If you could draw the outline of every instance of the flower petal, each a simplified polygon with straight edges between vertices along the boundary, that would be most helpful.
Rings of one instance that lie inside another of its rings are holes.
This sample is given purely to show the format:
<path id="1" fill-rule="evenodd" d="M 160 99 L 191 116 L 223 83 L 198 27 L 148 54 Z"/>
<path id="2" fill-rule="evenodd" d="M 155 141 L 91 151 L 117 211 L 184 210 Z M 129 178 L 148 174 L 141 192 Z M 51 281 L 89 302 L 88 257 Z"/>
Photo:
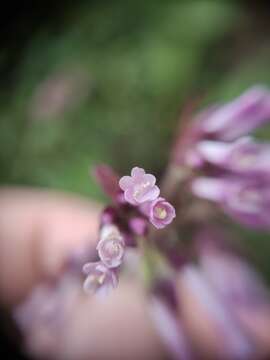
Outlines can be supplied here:
<path id="1" fill-rule="evenodd" d="M 153 187 L 147 192 L 140 197 L 140 203 L 143 203 L 147 201 L 152 201 L 158 198 L 158 197 L 160 193 L 160 190 L 156 185 Z"/>
<path id="2" fill-rule="evenodd" d="M 83 273 L 87 275 L 92 271 L 94 270 L 92 269 L 95 269 L 98 263 L 99 262 L 91 262 L 84 264 L 83 269 L 82 268 Z"/>
<path id="3" fill-rule="evenodd" d="M 219 179 L 207 177 L 202 177 L 195 179 L 192 183 L 192 191 L 195 195 L 200 197 L 206 199 L 214 201 L 219 201 L 223 198 L 226 185 L 224 183 L 222 179 L 221 180 Z"/>
<path id="4" fill-rule="evenodd" d="M 154 186 L 156 182 L 156 177 L 154 175 L 150 174 L 145 174 L 144 176 L 144 180 L 147 182 L 149 182 L 150 186 Z"/>
<path id="5" fill-rule="evenodd" d="M 134 197 L 133 190 L 132 188 L 128 188 L 125 192 L 124 194 L 125 198 L 126 201 L 131 204 L 136 206 L 137 205 L 139 204 L 135 201 Z"/>
<path id="6" fill-rule="evenodd" d="M 143 177 L 141 176 L 145 175 L 145 170 L 143 168 L 135 167 L 131 170 L 131 176 L 136 178 L 139 177 Z"/>
<path id="7" fill-rule="evenodd" d="M 132 177 L 128 176 L 124 176 L 119 180 L 119 184 L 120 188 L 124 191 L 128 188 L 133 185 L 133 181 Z"/>

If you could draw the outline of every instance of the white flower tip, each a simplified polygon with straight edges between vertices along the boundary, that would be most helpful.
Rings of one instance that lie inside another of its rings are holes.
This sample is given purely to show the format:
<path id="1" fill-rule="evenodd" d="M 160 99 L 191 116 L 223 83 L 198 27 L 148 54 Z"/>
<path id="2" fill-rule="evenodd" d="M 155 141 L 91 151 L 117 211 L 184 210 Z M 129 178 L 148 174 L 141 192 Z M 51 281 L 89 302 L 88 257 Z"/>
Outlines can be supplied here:
<path id="1" fill-rule="evenodd" d="M 131 175 L 132 177 L 143 176 L 145 174 L 145 170 L 142 168 L 135 166 L 137 167 L 133 167 L 131 171 Z"/>

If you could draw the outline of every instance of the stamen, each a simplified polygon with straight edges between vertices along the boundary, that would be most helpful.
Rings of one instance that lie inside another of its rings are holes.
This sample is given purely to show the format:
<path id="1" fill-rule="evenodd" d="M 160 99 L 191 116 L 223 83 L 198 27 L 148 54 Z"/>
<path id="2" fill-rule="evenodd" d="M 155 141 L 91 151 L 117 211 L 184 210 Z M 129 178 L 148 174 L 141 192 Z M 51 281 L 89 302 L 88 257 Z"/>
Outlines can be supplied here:
<path id="1" fill-rule="evenodd" d="M 164 209 L 166 208 L 158 207 L 155 209 L 155 213 L 156 217 L 157 217 L 162 220 L 164 220 L 167 216 L 167 211 Z"/>
<path id="2" fill-rule="evenodd" d="M 104 272 L 103 274 L 98 277 L 97 282 L 101 285 L 102 285 L 105 279 L 106 275 Z"/>

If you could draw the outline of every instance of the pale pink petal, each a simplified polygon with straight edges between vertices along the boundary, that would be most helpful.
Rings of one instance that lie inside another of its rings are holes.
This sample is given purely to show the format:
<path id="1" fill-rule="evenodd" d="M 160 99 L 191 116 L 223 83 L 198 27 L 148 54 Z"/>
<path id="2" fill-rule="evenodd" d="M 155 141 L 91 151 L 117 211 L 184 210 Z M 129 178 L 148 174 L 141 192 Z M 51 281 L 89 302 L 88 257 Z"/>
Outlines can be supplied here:
<path id="1" fill-rule="evenodd" d="M 133 181 L 132 177 L 128 176 L 124 176 L 119 180 L 119 184 L 120 188 L 124 191 L 128 188 L 133 185 Z"/>
<path id="2" fill-rule="evenodd" d="M 131 176 L 136 178 L 143 177 L 141 176 L 145 175 L 145 170 L 143 168 L 135 167 L 131 170 Z"/>
<path id="3" fill-rule="evenodd" d="M 169 225 L 167 224 L 171 223 L 172 219 L 173 219 L 176 217 L 176 213 L 174 207 L 172 206 L 170 207 L 169 207 L 166 209 L 168 213 L 168 215 L 167 219 L 164 219 L 164 224 Z"/>
<path id="4" fill-rule="evenodd" d="M 125 200 L 129 203 L 136 206 L 137 205 L 139 204 L 135 201 L 134 197 L 133 190 L 132 188 L 128 188 L 125 192 L 124 197 L 125 195 Z"/>
<path id="5" fill-rule="evenodd" d="M 203 198 L 214 201 L 219 201 L 222 197 L 223 199 L 224 190 L 225 184 L 224 186 L 224 181 L 219 179 L 207 177 L 202 177 L 195 179 L 192 183 L 192 191 L 195 195 L 200 197 Z"/>
<path id="6" fill-rule="evenodd" d="M 138 202 L 142 203 L 148 201 L 152 201 L 158 198 L 159 194 L 160 194 L 160 190 L 156 185 L 153 187 L 148 191 L 140 197 L 140 201 Z"/>
<path id="7" fill-rule="evenodd" d="M 156 177 L 154 175 L 150 174 L 145 174 L 144 177 L 144 181 L 149 183 L 150 186 L 154 186 L 156 182 Z"/>

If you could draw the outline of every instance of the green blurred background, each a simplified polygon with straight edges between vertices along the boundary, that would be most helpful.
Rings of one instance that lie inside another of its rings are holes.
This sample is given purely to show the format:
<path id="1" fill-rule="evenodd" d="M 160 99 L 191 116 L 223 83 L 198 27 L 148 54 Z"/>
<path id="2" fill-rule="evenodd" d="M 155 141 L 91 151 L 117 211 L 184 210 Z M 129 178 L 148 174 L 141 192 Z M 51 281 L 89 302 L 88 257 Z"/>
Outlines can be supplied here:
<path id="1" fill-rule="evenodd" d="M 119 1 L 83 1 L 37 2 L 28 8 L 21 6 L 1 15 L 2 21 L 0 60 L 0 184 L 18 184 L 47 187 L 75 192 L 102 200 L 102 194 L 89 174 L 90 167 L 100 162 L 110 164 L 122 173 L 137 164 L 160 175 L 165 165 L 181 108 L 190 101 L 202 97 L 201 107 L 212 101 L 222 101 L 229 99 L 255 83 L 270 84 L 270 26 L 269 22 L 270 6 L 268 2 L 216 0 L 167 0 Z M 267 235 L 256 236 L 248 231 L 247 246 L 256 251 L 256 259 L 261 268 L 269 273 L 268 256 L 270 250 Z"/>

